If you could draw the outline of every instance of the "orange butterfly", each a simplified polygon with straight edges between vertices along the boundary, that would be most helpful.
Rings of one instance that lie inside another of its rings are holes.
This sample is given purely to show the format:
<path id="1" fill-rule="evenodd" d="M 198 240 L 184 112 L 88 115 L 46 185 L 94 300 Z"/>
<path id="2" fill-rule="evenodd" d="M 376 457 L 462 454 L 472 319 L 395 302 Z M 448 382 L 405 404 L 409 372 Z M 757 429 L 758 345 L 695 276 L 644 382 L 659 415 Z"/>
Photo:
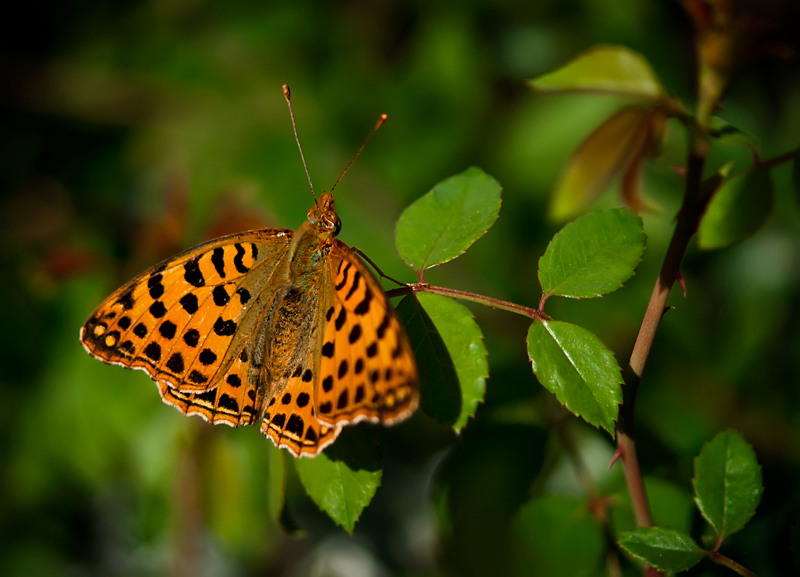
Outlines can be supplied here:
<path id="1" fill-rule="evenodd" d="M 323 193 L 308 212 L 308 220 L 296 231 L 272 228 L 245 232 L 202 243 L 145 271 L 114 292 L 93 312 L 80 331 L 81 342 L 90 354 L 107 363 L 145 371 L 157 383 L 163 400 L 188 415 L 197 414 L 209 422 L 239 426 L 261 421 L 261 430 L 280 448 L 286 448 L 295 456 L 314 456 L 335 440 L 343 426 L 364 420 L 391 425 L 409 417 L 419 404 L 418 372 L 407 337 L 379 283 L 353 249 L 335 238 L 342 227 L 335 210 L 332 193 Z M 288 87 L 283 88 L 289 103 Z"/>

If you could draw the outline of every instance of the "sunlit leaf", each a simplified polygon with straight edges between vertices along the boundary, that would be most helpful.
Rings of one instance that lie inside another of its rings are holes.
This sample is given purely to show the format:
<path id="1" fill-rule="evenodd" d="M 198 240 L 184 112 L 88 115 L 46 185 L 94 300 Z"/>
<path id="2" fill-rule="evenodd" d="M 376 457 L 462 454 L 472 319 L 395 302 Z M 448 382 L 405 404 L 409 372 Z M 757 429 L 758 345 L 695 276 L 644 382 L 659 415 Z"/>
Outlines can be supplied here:
<path id="1" fill-rule="evenodd" d="M 633 555 L 642 559 L 652 566 L 663 571 L 679 572 L 687 570 L 697 564 L 704 556 L 703 551 L 689 535 L 679 530 L 658 527 L 640 528 L 624 533 L 619 537 L 619 544 L 627 551 Z"/>
<path id="2" fill-rule="evenodd" d="M 487 351 L 483 341 L 483 333 L 468 308 L 453 300 L 443 296 L 425 293 L 418 293 L 417 297 L 437 329 L 447 349 L 455 367 L 461 392 L 461 408 L 460 413 L 453 427 L 458 433 L 475 413 L 479 404 L 483 401 L 488 370 Z"/>
<path id="3" fill-rule="evenodd" d="M 698 244 L 700 248 L 707 249 L 723 248 L 742 240 L 755 233 L 764 223 L 772 209 L 774 198 L 774 190 L 768 170 L 756 169 L 734 177 L 723 184 L 715 193 L 701 221 L 698 231 Z"/>
<path id="4" fill-rule="evenodd" d="M 364 508 L 368 505 L 380 484 L 382 472 L 382 456 L 379 446 L 368 428 L 363 426 L 357 427 L 345 427 L 334 444 L 312 459 L 301 458 L 295 461 L 297 472 L 307 493 L 318 506 L 330 516 L 333 521 L 350 533 Z"/>
<path id="5" fill-rule="evenodd" d="M 610 117 L 590 134 L 574 152 L 565 169 L 553 194 L 549 210 L 550 217 L 559 221 L 566 220 L 580 213 L 588 207 L 607 186 L 613 177 L 628 169 L 633 161 L 651 148 L 651 124 L 653 120 L 652 111 L 634 106 L 623 109 Z"/>
<path id="6" fill-rule="evenodd" d="M 620 368 L 614 356 L 593 333 L 576 325 L 559 321 L 536 321 L 530 327 L 527 339 L 528 354 L 535 374 L 540 383 L 574 414 L 581 417 L 592 425 L 603 428 L 612 435 L 622 397 L 621 385 L 622 381 Z"/>
<path id="7" fill-rule="evenodd" d="M 645 58 L 638 53 L 622 46 L 598 46 L 588 50 L 557 70 L 530 80 L 529 83 L 533 88 L 544 91 L 569 91 L 576 90 L 583 91 L 606 92 L 638 96 L 654 99 L 663 97 L 664 91 L 658 78 Z"/>
<path id="8" fill-rule="evenodd" d="M 433 189 L 405 209 L 398 220 L 396 228 L 396 245 L 400 258 L 416 271 L 420 272 L 453 259 L 461 254 L 488 230 L 498 217 L 501 202 L 500 197 L 501 188 L 498 182 L 480 169 L 473 167 L 436 185 Z"/>
<path id="9" fill-rule="evenodd" d="M 704 445 L 699 455 L 694 461 L 695 475 L 693 480 L 696 496 L 695 500 L 703 515 L 723 538 L 741 529 L 753 515 L 759 503 L 763 491 L 760 467 L 757 462 L 755 453 L 742 437 L 732 430 L 719 433 L 713 440 Z"/>
<path id="10" fill-rule="evenodd" d="M 589 298 L 603 295 L 623 287 L 622 283 L 632 276 L 644 253 L 646 239 L 641 218 L 631 211 L 624 209 L 612 209 L 585 215 L 566 225 L 553 238 L 539 262 L 538 275 L 542 290 L 547 295 L 556 295 L 574 298 Z"/>
<path id="11" fill-rule="evenodd" d="M 515 564 L 515 575 L 525 576 L 534 575 L 538 577 L 584 576 L 595 575 L 603 559 L 604 543 L 602 530 L 586 509 L 585 501 L 561 495 L 551 495 L 529 501 L 519 512 L 512 527 Z"/>

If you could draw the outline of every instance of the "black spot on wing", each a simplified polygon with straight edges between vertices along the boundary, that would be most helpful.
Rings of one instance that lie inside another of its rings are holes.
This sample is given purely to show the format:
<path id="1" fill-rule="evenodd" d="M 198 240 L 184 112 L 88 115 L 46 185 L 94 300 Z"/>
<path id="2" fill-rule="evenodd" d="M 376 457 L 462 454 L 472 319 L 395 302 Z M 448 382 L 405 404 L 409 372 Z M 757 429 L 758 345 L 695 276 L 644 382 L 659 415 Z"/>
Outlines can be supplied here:
<path id="1" fill-rule="evenodd" d="M 186 344 L 191 347 L 196 347 L 199 341 L 200 336 L 199 332 L 195 329 L 190 329 L 183 334 L 183 339 Z"/>
<path id="2" fill-rule="evenodd" d="M 356 291 L 361 280 L 361 273 L 358 271 L 355 272 L 353 283 L 350 289 L 345 297 L 345 300 L 349 300 Z"/>
<path id="3" fill-rule="evenodd" d="M 365 292 L 364 298 L 355 309 L 355 314 L 362 316 L 366 314 L 369 310 L 371 301 L 373 296 L 371 291 L 368 286 Z"/>
<path id="4" fill-rule="evenodd" d="M 155 301 L 149 308 L 149 313 L 155 318 L 161 318 L 166 314 L 167 310 L 164 304 L 160 301 Z"/>
<path id="5" fill-rule="evenodd" d="M 147 357 L 156 362 L 160 361 L 161 355 L 161 348 L 158 344 L 154 342 L 149 342 L 145 349 L 144 353 Z"/>
<path id="6" fill-rule="evenodd" d="M 220 396 L 218 406 L 231 412 L 237 414 L 239 413 L 239 406 L 236 400 L 227 394 L 224 393 Z"/>
<path id="7" fill-rule="evenodd" d="M 170 340 L 174 337 L 176 333 L 177 327 L 172 321 L 166 320 L 159 327 L 159 331 L 160 335 L 166 339 Z"/>
<path id="8" fill-rule="evenodd" d="M 339 291 L 344 287 L 348 279 L 348 276 L 351 265 L 351 263 L 347 262 L 344 268 L 341 272 L 343 276 L 341 281 L 335 286 L 335 290 Z M 341 269 L 341 262 L 340 267 Z"/>
<path id="9" fill-rule="evenodd" d="M 180 352 L 176 352 L 171 355 L 166 364 L 166 367 L 172 372 L 176 374 L 182 373 L 185 369 L 184 360 Z"/>
<path id="10" fill-rule="evenodd" d="M 220 316 L 215 322 L 213 329 L 215 333 L 219 336 L 229 336 L 233 335 L 236 329 L 236 323 L 232 320 L 223 320 Z"/>
<path id="11" fill-rule="evenodd" d="M 140 322 L 134 327 L 133 331 L 134 335 L 140 338 L 146 337 L 149 332 L 147 328 L 144 324 Z"/>
<path id="12" fill-rule="evenodd" d="M 245 253 L 245 249 L 240 243 L 236 243 L 235 246 L 237 253 L 234 259 L 234 265 L 237 271 L 241 274 L 247 273 L 250 269 L 244 265 L 243 260 Z"/>
<path id="13" fill-rule="evenodd" d="M 225 289 L 225 287 L 221 285 L 217 285 L 213 290 L 212 295 L 214 302 L 216 306 L 221 307 L 227 305 L 230 300 L 230 297 Z"/>
<path id="14" fill-rule="evenodd" d="M 218 358 L 216 354 L 211 349 L 206 348 L 201 351 L 198 357 L 198 359 L 203 365 L 208 366 L 214 363 Z"/>
<path id="15" fill-rule="evenodd" d="M 224 256 L 224 249 L 221 247 L 216 247 L 212 253 L 211 261 L 214 266 L 217 273 L 220 278 L 226 278 Z"/>
<path id="16" fill-rule="evenodd" d="M 121 304 L 124 310 L 129 310 L 133 308 L 134 304 L 133 289 L 130 289 L 120 297 L 117 301 L 120 305 Z"/>
<path id="17" fill-rule="evenodd" d="M 243 288 L 239 288 L 235 293 L 239 295 L 241 304 L 244 305 L 250 300 L 251 296 L 250 292 L 247 289 Z"/>
<path id="18" fill-rule="evenodd" d="M 197 287 L 201 287 L 205 285 L 205 280 L 199 268 L 199 256 L 194 258 L 184 264 L 184 278 L 190 285 Z"/>
<path id="19" fill-rule="evenodd" d="M 296 414 L 292 414 L 289 419 L 285 429 L 296 436 L 301 438 L 304 428 L 304 424 L 303 420 L 300 416 Z"/>
<path id="20" fill-rule="evenodd" d="M 196 313 L 199 307 L 197 296 L 193 294 L 189 293 L 180 298 L 180 303 L 183 308 L 187 313 L 192 314 Z"/>

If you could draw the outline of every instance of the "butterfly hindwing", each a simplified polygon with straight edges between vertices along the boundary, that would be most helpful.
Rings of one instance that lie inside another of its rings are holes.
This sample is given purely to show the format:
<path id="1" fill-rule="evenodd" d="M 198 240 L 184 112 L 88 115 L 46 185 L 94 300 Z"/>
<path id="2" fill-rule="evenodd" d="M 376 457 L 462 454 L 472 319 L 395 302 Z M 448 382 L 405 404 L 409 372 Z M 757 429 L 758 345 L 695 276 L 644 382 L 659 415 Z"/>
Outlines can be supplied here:
<path id="1" fill-rule="evenodd" d="M 372 274 L 353 250 L 336 239 L 331 255 L 330 272 L 334 297 L 323 312 L 323 334 L 320 351 L 320 382 L 317 388 L 316 406 L 319 420 L 330 425 L 352 423 L 364 420 L 388 424 L 404 419 L 415 410 L 418 403 L 418 375 L 412 352 L 405 333 L 384 293 Z"/>
<path id="2" fill-rule="evenodd" d="M 207 391 L 217 386 L 219 379 L 215 376 L 224 374 L 236 359 L 228 350 L 240 350 L 259 316 L 250 312 L 257 310 L 256 299 L 265 298 L 261 290 L 271 279 L 287 251 L 293 232 L 286 229 L 266 229 L 229 236 L 199 245 L 144 272 L 119 289 L 97 308 L 81 329 L 81 341 L 89 353 L 105 362 L 144 370 L 155 380 L 181 391 Z M 248 274 L 257 269 L 259 274 Z"/>
<path id="3" fill-rule="evenodd" d="M 298 372 L 290 377 L 282 391 L 271 398 L 268 403 L 261 426 L 262 432 L 273 440 L 277 447 L 286 448 L 296 457 L 306 456 L 313 457 L 335 440 L 342 428 L 322 423 L 315 417 L 313 389 L 313 380 L 303 378 L 304 371 Z"/>

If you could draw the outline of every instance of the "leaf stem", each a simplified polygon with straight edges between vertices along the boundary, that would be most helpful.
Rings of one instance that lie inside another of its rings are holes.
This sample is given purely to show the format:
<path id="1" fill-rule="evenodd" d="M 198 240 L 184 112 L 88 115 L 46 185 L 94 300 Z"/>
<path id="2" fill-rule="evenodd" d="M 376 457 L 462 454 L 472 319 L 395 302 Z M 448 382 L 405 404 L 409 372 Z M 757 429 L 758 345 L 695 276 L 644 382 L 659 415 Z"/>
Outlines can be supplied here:
<path id="1" fill-rule="evenodd" d="M 714 562 L 729 568 L 739 574 L 745 577 L 758 577 L 757 574 L 744 567 L 738 563 L 716 551 L 704 551 L 707 557 Z"/>
<path id="2" fill-rule="evenodd" d="M 782 164 L 796 159 L 800 154 L 800 149 L 796 149 L 790 151 L 766 160 L 761 160 L 757 163 L 759 168 L 768 169 L 768 170 Z"/>
<path id="3" fill-rule="evenodd" d="M 420 283 L 410 283 L 398 289 L 387 291 L 387 296 L 390 297 L 411 292 L 426 292 L 478 303 L 488 307 L 504 310 L 534 319 L 539 318 L 543 318 L 548 319 L 546 315 L 534 308 L 521 305 L 500 299 L 461 290 L 427 284 L 422 282 Z"/>

